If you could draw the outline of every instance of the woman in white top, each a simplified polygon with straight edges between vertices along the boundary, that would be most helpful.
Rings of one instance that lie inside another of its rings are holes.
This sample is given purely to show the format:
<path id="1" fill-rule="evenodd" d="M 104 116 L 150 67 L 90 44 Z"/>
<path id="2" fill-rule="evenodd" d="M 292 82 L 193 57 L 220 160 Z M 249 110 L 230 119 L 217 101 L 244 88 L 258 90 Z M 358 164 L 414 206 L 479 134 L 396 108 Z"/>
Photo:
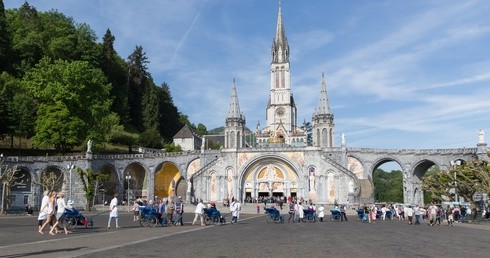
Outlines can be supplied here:
<path id="1" fill-rule="evenodd" d="M 118 200 L 117 198 L 118 194 L 116 193 L 115 192 L 114 197 L 111 201 L 110 206 L 110 213 L 109 215 L 108 226 L 106 227 L 110 228 L 111 226 L 111 222 L 112 218 L 116 218 L 115 219 L 116 228 L 120 228 L 118 224 L 118 209 L 117 204 L 118 206 Z"/>
<path id="2" fill-rule="evenodd" d="M 41 212 L 46 214 L 47 217 L 46 220 L 42 226 L 39 230 L 39 234 L 43 234 L 43 230 L 52 220 L 54 216 L 54 204 L 56 196 L 56 192 L 54 191 L 50 193 L 49 198 L 47 205 L 43 206 Z M 53 227 L 56 232 L 57 232 L 57 228 Z"/>
<path id="3" fill-rule="evenodd" d="M 60 222 L 61 221 L 65 219 L 63 215 L 65 211 L 66 206 L 67 206 L 64 199 L 65 194 L 64 193 L 60 193 L 58 198 L 57 201 L 57 210 L 56 217 L 57 221 L 56 222 L 49 233 L 52 235 L 54 235 L 54 233 L 53 232 Z M 71 233 L 71 232 L 67 230 L 66 225 L 67 224 L 63 224 L 63 226 L 65 234 L 67 234 Z"/>
<path id="4" fill-rule="evenodd" d="M 48 207 L 49 198 L 50 192 L 47 190 L 44 191 L 44 196 L 43 196 L 40 208 L 40 210 L 38 218 L 38 231 L 40 231 L 42 227 L 44 220 L 46 220 L 48 216 L 48 214 L 44 211 L 47 211 Z"/>

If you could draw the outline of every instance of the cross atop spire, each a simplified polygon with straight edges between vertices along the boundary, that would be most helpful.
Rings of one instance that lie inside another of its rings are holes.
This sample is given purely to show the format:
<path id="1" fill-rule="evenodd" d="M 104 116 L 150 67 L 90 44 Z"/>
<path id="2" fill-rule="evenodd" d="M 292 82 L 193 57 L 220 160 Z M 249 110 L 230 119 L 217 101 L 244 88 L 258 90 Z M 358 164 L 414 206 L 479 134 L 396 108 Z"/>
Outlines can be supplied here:
<path id="1" fill-rule="evenodd" d="M 282 2 L 283 1 L 279 0 L 279 6 L 277 23 L 275 37 L 273 41 L 272 48 L 272 62 L 275 63 L 280 63 L 289 62 L 289 47 L 285 33 L 282 17 Z"/>
<path id="2" fill-rule="evenodd" d="M 233 82 L 231 98 L 229 106 L 229 109 L 227 118 L 241 118 L 241 114 L 239 105 L 236 87 L 235 77 L 233 77 Z"/>
<path id="3" fill-rule="evenodd" d="M 318 106 L 317 107 L 315 113 L 315 115 L 324 114 L 331 114 L 329 104 L 327 92 L 325 79 L 324 74 L 324 72 L 322 72 L 322 84 L 321 89 Z"/>

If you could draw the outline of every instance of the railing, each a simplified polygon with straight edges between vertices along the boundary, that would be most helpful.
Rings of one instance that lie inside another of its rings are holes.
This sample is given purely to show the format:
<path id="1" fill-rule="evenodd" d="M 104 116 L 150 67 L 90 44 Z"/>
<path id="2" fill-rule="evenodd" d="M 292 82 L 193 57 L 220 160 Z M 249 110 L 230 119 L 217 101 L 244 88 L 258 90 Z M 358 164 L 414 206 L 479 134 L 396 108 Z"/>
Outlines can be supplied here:
<path id="1" fill-rule="evenodd" d="M 217 163 L 217 162 L 219 158 L 219 156 L 215 156 L 213 160 L 212 160 L 197 171 L 192 175 L 192 178 L 194 178 L 198 176 L 208 169 L 208 168 Z"/>

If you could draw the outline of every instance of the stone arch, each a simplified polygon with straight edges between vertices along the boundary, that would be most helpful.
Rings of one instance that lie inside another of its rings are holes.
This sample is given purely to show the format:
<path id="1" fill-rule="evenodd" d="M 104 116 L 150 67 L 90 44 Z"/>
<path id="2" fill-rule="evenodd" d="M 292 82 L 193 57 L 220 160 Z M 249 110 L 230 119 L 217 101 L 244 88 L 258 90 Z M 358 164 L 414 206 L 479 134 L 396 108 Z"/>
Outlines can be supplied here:
<path id="1" fill-rule="evenodd" d="M 66 185 L 64 188 L 65 181 L 64 179 L 65 177 L 62 169 L 58 166 L 49 165 L 43 170 L 42 171 L 39 178 L 39 183 L 41 186 L 40 193 L 41 193 L 45 190 L 53 190 L 58 192 L 64 190 L 62 189 L 66 189 Z M 53 183 L 55 184 L 47 183 L 49 184 L 43 183 L 43 178 L 46 176 L 50 175 L 52 173 L 56 178 L 54 182 Z M 53 189 L 48 189 L 48 188 L 52 188 Z"/>
<path id="2" fill-rule="evenodd" d="M 423 159 L 414 164 L 412 168 L 412 174 L 411 181 L 408 183 L 411 183 L 413 191 L 413 195 L 411 196 L 413 204 L 424 205 L 424 193 L 423 189 L 422 184 L 423 177 L 428 170 L 432 167 L 435 166 L 439 167 L 439 165 L 433 161 L 432 161 L 428 159 Z"/>
<path id="3" fill-rule="evenodd" d="M 10 196 L 6 196 L 6 198 L 9 198 L 10 203 L 10 207 L 23 207 L 27 204 L 33 205 L 33 184 L 32 175 L 30 171 L 27 167 L 21 166 L 16 168 L 18 169 L 14 175 L 15 179 L 15 183 L 10 187 Z"/>
<path id="4" fill-rule="evenodd" d="M 304 185 L 304 180 L 300 176 L 302 169 L 285 156 L 274 154 L 267 154 L 254 157 L 245 163 L 238 171 L 239 193 L 239 198 L 242 200 L 249 198 L 255 198 L 259 197 L 259 192 L 263 192 L 266 183 L 269 190 L 274 196 L 274 191 L 277 194 L 281 193 L 285 196 L 297 196 L 298 194 L 303 195 Z M 262 177 L 267 171 L 268 169 L 272 175 L 275 170 L 278 178 L 280 173 L 283 173 L 283 179 Z"/>
<path id="5" fill-rule="evenodd" d="M 195 173 L 201 168 L 201 162 L 200 158 L 197 158 L 190 161 L 187 166 L 185 175 L 181 175 L 183 176 L 190 180 L 194 174 Z"/>
<path id="6" fill-rule="evenodd" d="M 363 179 L 367 178 L 366 174 L 366 170 L 364 164 L 363 165 L 363 160 L 358 157 L 354 155 L 348 155 L 347 158 L 347 169 L 354 173 L 358 179 Z"/>
<path id="7" fill-rule="evenodd" d="M 160 164 L 159 164 L 155 171 L 154 194 L 160 198 L 164 198 L 185 195 L 186 187 L 186 182 L 181 174 L 178 165 L 170 161 L 166 161 Z"/>
<path id="8" fill-rule="evenodd" d="M 140 197 L 145 198 L 149 198 L 148 193 L 147 170 L 143 164 L 139 162 L 133 162 L 128 164 L 124 170 L 123 174 L 121 176 L 121 180 L 123 180 L 123 186 L 124 186 L 122 190 L 126 190 L 124 199 L 128 199 L 128 191 L 130 199 L 135 199 Z M 131 178 L 127 179 L 128 175 Z"/>
<path id="9" fill-rule="evenodd" d="M 394 157 L 383 157 L 374 161 L 373 164 L 371 171 L 369 171 L 369 174 L 372 178 L 373 173 L 382 165 L 389 162 L 394 162 L 398 164 L 401 168 L 404 173 L 402 164 L 403 164 L 398 158 Z"/>
<path id="10" fill-rule="evenodd" d="M 109 163 L 104 163 L 100 168 L 98 172 L 103 173 L 108 175 L 108 180 L 98 183 L 96 191 L 96 204 L 104 203 L 112 198 L 115 193 L 123 192 L 122 186 L 120 182 L 117 170 L 113 164 Z"/>

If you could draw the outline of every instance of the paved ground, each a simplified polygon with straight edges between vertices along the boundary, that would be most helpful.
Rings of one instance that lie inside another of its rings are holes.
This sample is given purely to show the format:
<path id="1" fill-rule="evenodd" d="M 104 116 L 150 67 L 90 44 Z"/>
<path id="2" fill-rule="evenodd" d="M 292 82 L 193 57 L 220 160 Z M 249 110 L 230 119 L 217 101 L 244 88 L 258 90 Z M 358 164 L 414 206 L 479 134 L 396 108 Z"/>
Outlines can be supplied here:
<path id="1" fill-rule="evenodd" d="M 490 257 L 490 225 L 459 224 L 453 227 L 444 226 L 432 227 L 425 225 L 411 225 L 398 221 L 379 221 L 375 224 L 358 222 L 353 215 L 348 222 L 301 223 L 267 224 L 264 215 L 243 214 L 238 224 L 232 225 L 199 227 L 190 225 L 192 214 L 184 216 L 185 226 L 142 228 L 127 214 L 122 214 L 120 219 L 121 229 L 106 229 L 107 213 L 93 217 L 96 223 L 94 229 L 75 229 L 73 234 L 52 236 L 47 234 L 41 235 L 37 232 L 36 217 L 0 217 L 0 257 L 167 257 L 332 257 L 353 257 L 357 256 L 370 257 L 378 256 L 393 257 Z"/>

